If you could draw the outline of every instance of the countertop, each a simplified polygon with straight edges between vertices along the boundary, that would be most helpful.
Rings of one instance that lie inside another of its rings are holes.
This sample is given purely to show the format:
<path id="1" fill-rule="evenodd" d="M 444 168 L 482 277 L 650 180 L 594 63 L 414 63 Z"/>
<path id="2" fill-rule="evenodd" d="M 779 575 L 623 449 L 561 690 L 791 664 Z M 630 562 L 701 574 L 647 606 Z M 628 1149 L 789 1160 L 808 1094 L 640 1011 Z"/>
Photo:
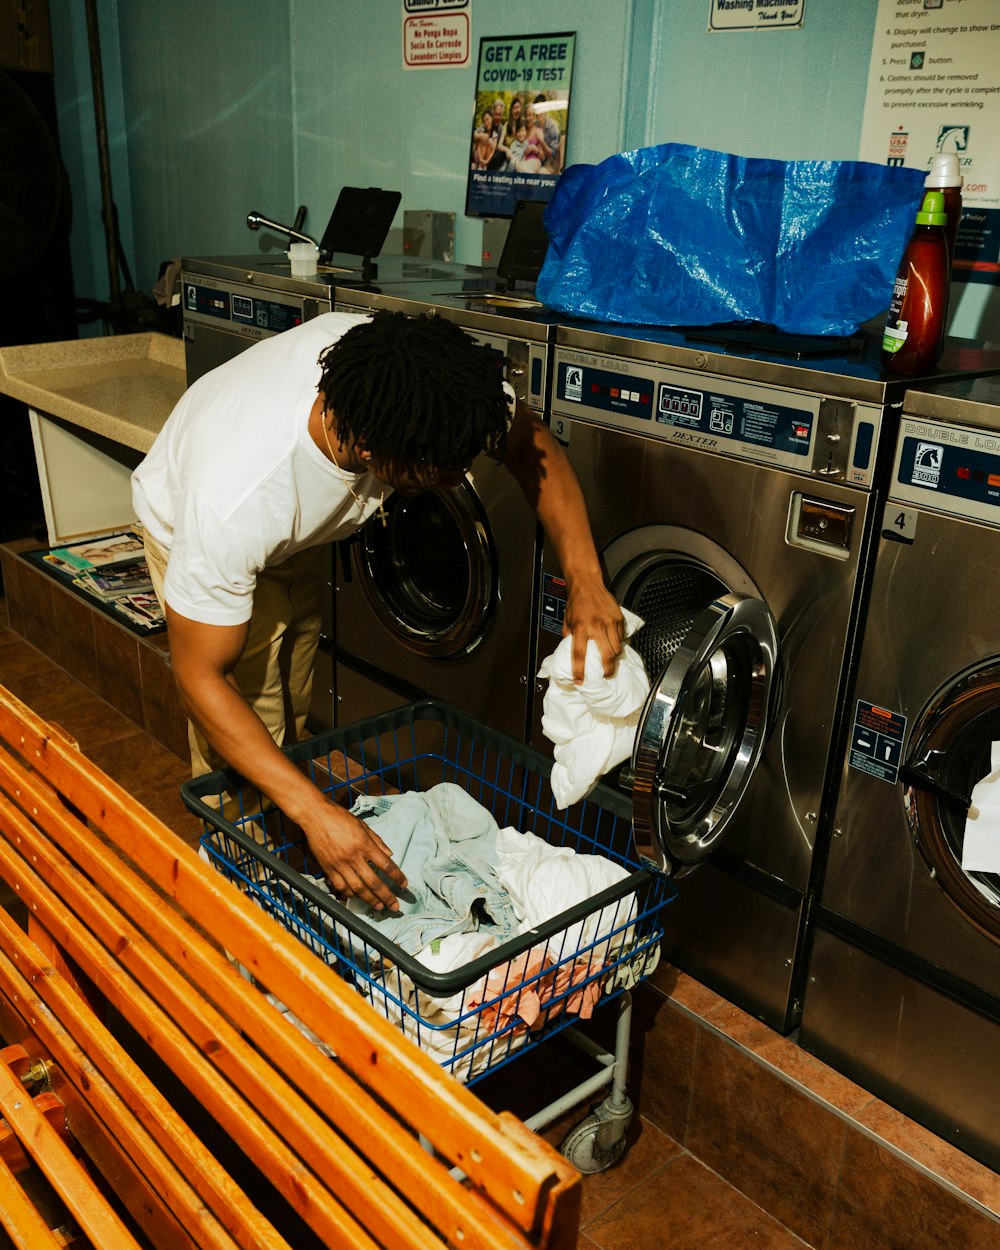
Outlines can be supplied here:
<path id="1" fill-rule="evenodd" d="M 41 414 L 56 417 L 143 453 L 149 450 L 160 428 L 186 388 L 184 340 L 156 332 L 0 348 L 0 392 L 26 403 Z"/>

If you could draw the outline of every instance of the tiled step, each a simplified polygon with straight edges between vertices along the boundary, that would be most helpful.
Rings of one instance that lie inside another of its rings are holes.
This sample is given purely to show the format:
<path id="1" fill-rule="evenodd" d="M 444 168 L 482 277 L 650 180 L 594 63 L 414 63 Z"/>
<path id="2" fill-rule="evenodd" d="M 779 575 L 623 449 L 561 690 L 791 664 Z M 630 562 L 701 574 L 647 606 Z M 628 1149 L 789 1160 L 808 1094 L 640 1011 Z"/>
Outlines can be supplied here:
<path id="1" fill-rule="evenodd" d="M 169 668 L 166 635 L 141 638 L 20 557 L 23 551 L 37 548 L 37 544 L 24 540 L 0 545 L 7 623 L 10 630 L 54 661 L 64 671 L 182 759 L 189 759 L 186 722 Z"/>
<path id="2" fill-rule="evenodd" d="M 632 1095 L 644 1117 L 805 1242 L 819 1250 L 932 1250 L 987 1250 L 1000 1244 L 1000 1177 L 774 1031 L 675 968 L 662 965 L 636 995 L 633 1047 L 637 1085 Z"/>

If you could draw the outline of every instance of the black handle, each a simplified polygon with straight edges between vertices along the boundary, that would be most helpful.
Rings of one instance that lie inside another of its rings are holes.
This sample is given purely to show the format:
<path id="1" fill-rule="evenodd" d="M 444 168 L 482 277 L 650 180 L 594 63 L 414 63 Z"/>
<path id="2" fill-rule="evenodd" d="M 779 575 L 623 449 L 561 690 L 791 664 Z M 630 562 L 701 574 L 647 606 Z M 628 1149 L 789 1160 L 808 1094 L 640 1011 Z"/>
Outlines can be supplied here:
<path id="1" fill-rule="evenodd" d="M 971 804 L 971 796 L 963 794 L 944 784 L 929 770 L 939 767 L 944 758 L 944 752 L 929 749 L 920 759 L 906 761 L 900 768 L 899 777 L 905 783 L 930 794 L 942 802 L 967 812 Z"/>
<path id="2" fill-rule="evenodd" d="M 666 801 L 686 807 L 701 801 L 707 796 L 714 794 L 720 787 L 717 780 L 712 779 L 681 786 L 659 780 L 656 787 L 658 796 L 661 800 Z"/>

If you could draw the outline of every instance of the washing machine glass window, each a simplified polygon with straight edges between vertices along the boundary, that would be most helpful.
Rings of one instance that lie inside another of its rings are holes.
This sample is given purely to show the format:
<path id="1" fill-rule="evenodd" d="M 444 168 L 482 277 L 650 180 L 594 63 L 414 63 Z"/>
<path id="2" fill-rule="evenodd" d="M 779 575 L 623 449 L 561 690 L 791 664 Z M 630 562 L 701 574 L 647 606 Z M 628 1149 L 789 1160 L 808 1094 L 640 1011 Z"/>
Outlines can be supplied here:
<path id="1" fill-rule="evenodd" d="M 697 867 L 726 833 L 729 821 L 759 762 L 777 695 L 778 650 L 776 622 L 744 570 L 723 549 L 696 532 L 679 527 L 651 526 L 625 532 L 605 547 L 602 554 L 614 597 L 646 622 L 630 640 L 651 678 L 651 692 L 641 715 L 630 767 L 623 779 L 632 788 L 635 837 L 641 854 L 677 877 Z"/>
<path id="2" fill-rule="evenodd" d="M 765 743 L 777 658 L 777 637 L 774 619 L 762 600 L 724 593 L 703 608 L 680 638 L 662 644 L 673 652 L 654 681 L 637 730 L 630 772 L 636 842 L 641 854 L 675 876 L 682 876 L 698 865 L 720 840 L 758 764 Z"/>
<path id="3" fill-rule="evenodd" d="M 962 868 L 969 822 L 985 818 L 973 799 L 973 788 L 985 781 L 1000 789 L 1000 760 L 994 762 L 1000 747 L 1000 717 L 1000 657 L 995 657 L 958 676 L 934 697 L 915 722 L 906 761 L 900 771 L 903 788 L 903 804 L 911 834 L 933 878 L 966 919 L 994 940 L 1000 942 L 1000 873 Z"/>
<path id="4" fill-rule="evenodd" d="M 482 505 L 468 480 L 452 488 L 430 491 L 411 497 L 395 494 L 387 501 L 385 524 L 376 515 L 366 522 L 353 548 L 352 567 L 370 606 L 390 635 L 407 649 L 429 657 L 448 657 L 470 652 L 482 641 L 492 623 L 499 598 L 498 560 Z"/>

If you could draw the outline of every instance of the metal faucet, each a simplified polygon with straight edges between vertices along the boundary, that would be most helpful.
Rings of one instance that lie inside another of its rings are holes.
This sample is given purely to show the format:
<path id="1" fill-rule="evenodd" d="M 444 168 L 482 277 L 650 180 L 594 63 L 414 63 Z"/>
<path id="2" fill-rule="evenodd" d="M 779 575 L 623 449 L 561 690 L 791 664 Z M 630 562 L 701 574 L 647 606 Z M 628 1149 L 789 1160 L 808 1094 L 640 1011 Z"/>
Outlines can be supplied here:
<path id="1" fill-rule="evenodd" d="M 255 231 L 264 226 L 293 238 L 312 244 L 318 248 L 319 246 L 316 240 L 307 234 L 300 232 L 297 228 L 279 223 L 269 219 L 256 212 L 250 212 L 247 216 L 247 225 L 250 230 Z"/>

